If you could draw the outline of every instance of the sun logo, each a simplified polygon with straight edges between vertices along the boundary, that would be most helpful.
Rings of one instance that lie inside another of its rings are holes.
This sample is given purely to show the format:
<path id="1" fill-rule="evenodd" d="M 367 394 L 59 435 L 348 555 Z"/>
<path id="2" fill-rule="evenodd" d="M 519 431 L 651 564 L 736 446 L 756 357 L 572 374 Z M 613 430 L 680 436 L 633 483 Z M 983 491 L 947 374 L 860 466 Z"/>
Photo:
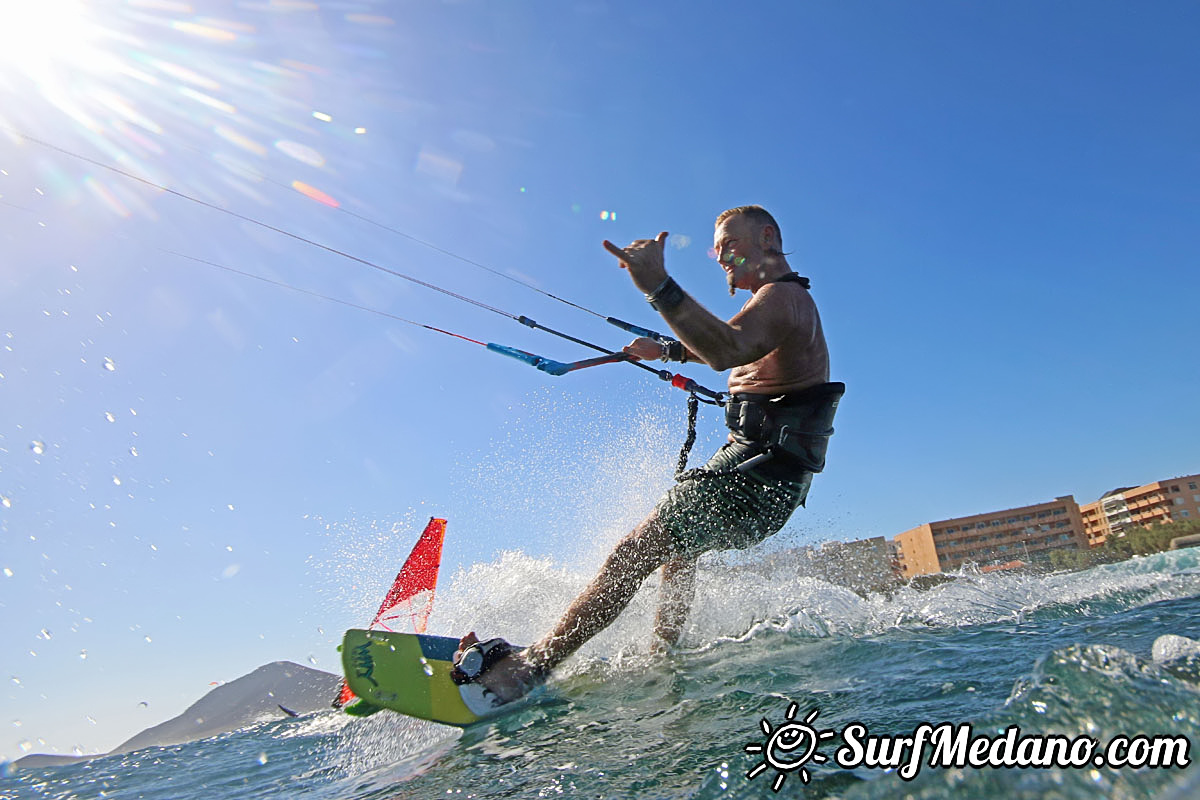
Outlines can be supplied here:
<path id="1" fill-rule="evenodd" d="M 787 721 L 775 729 L 765 716 L 760 722 L 761 729 L 767 738 L 764 743 L 752 743 L 745 746 L 745 752 L 763 754 L 763 761 L 755 765 L 745 776 L 752 780 L 771 766 L 778 772 L 771 788 L 775 793 L 780 791 L 788 773 L 798 770 L 802 781 L 807 785 L 812 777 L 805 766 L 806 762 L 823 763 L 829 760 L 817 750 L 821 741 L 835 736 L 836 732 L 832 730 L 816 731 L 811 724 L 819 714 L 819 709 L 814 708 L 800 723 L 794 721 L 798 708 L 798 704 L 792 701 L 785 715 Z"/>

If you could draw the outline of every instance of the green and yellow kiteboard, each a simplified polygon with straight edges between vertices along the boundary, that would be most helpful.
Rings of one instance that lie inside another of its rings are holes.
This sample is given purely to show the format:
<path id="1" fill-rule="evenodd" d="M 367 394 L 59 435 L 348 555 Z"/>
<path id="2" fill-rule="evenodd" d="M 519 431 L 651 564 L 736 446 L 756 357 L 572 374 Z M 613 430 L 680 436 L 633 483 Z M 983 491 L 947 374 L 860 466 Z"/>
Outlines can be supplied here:
<path id="1" fill-rule="evenodd" d="M 341 648 L 344 673 L 348 686 L 361 700 L 346 709 L 349 714 L 365 716 L 384 708 L 417 718 L 464 727 L 521 704 L 504 702 L 478 684 L 455 685 L 450 675 L 459 640 L 449 637 L 355 629 L 345 632 Z"/>

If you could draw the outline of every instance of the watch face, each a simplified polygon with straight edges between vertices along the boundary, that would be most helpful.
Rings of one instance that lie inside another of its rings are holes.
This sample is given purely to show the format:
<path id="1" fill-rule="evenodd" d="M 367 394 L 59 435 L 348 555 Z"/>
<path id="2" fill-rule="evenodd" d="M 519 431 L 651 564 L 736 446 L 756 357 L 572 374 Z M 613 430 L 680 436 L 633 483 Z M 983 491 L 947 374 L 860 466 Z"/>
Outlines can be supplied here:
<path id="1" fill-rule="evenodd" d="M 473 648 L 463 654 L 458 665 L 459 670 L 469 677 L 476 677 L 481 669 L 483 662 L 483 655 L 477 648 Z"/>

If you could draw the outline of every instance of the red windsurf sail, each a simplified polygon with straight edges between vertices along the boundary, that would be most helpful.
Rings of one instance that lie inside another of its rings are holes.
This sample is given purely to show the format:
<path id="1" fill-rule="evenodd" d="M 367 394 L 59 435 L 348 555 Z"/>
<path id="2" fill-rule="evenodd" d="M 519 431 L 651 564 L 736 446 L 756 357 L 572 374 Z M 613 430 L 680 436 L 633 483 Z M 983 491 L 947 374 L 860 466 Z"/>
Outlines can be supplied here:
<path id="1" fill-rule="evenodd" d="M 339 684 L 338 691 L 332 706 L 336 709 L 340 709 L 356 698 L 356 696 L 343 678 Z"/>
<path id="2" fill-rule="evenodd" d="M 377 626 L 394 632 L 397 626 L 404 627 L 403 620 L 408 619 L 416 633 L 424 633 L 432 610 L 447 520 L 435 517 L 430 520 L 394 581 L 369 627 L 373 629 Z M 339 686 L 338 694 L 333 703 L 333 708 L 342 708 L 356 697 L 343 680 Z"/>
<path id="3" fill-rule="evenodd" d="M 398 622 L 404 628 L 403 620 L 408 619 L 416 633 L 424 633 L 432 608 L 441 558 L 442 547 L 447 523 L 445 519 L 431 518 L 420 538 L 407 559 L 369 627 L 373 628 L 378 626 L 393 632 Z"/>

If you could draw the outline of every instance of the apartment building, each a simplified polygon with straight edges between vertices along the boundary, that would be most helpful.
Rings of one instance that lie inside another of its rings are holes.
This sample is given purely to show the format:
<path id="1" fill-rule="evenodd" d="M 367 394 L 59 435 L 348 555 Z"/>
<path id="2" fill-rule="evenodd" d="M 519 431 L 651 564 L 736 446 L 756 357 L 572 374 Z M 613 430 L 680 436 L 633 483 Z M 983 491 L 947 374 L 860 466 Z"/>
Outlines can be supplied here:
<path id="1" fill-rule="evenodd" d="M 1049 551 L 1060 548 L 1082 549 L 1088 546 L 1080 510 L 1073 497 L 1068 495 L 1046 503 L 923 524 L 895 536 L 899 566 L 906 578 L 955 570 L 968 562 L 984 567 L 1018 560 L 1026 563 L 1046 558 Z"/>
<path id="2" fill-rule="evenodd" d="M 1111 536 L 1119 534 L 1128 528 L 1136 526 L 1145 527 L 1156 523 L 1184 521 L 1190 519 L 1200 519 L 1200 474 L 1153 482 L 1142 486 L 1117 489 L 1106 494 L 1095 502 L 1081 506 L 1080 511 L 1089 546 L 1098 548 Z"/>

